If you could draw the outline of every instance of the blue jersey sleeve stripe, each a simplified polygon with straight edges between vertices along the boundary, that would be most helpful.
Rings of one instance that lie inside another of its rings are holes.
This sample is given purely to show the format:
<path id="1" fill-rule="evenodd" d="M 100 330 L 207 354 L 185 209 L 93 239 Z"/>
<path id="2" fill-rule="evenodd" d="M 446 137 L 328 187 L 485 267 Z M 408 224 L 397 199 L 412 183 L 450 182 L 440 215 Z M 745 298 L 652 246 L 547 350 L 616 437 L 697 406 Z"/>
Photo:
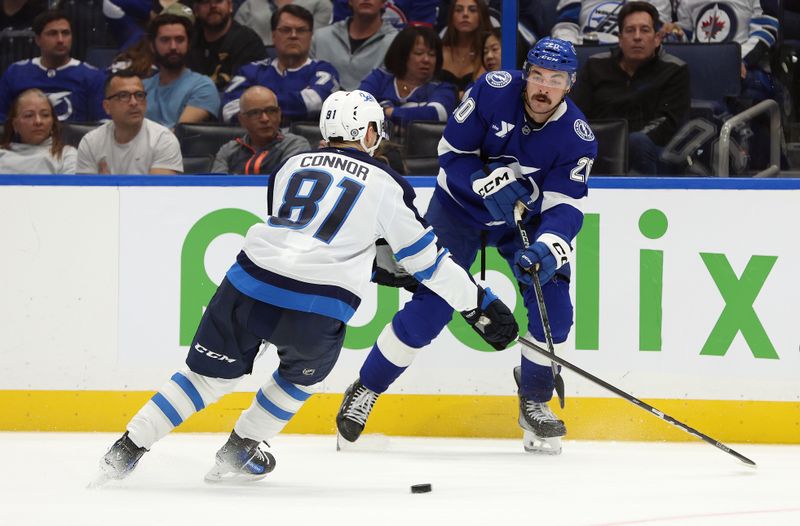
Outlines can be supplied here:
<path id="1" fill-rule="evenodd" d="M 183 421 L 179 413 L 169 401 L 158 391 L 152 398 L 152 400 L 156 405 L 168 419 L 174 427 L 179 426 Z"/>
<path id="2" fill-rule="evenodd" d="M 775 36 L 766 31 L 762 30 L 756 30 L 751 33 L 751 36 L 755 37 L 764 42 L 771 47 L 775 42 Z"/>
<path id="3" fill-rule="evenodd" d="M 171 380 L 177 384 L 182 389 L 192 402 L 196 410 L 199 411 L 205 408 L 204 402 L 199 392 L 189 379 L 179 372 L 177 372 L 172 376 Z"/>
<path id="4" fill-rule="evenodd" d="M 312 395 L 300 389 L 280 376 L 277 369 L 272 376 L 277 385 L 288 395 L 298 401 L 303 402 L 309 398 Z"/>
<path id="5" fill-rule="evenodd" d="M 259 406 L 279 420 L 289 421 L 295 414 L 282 409 L 275 404 L 264 395 L 262 390 L 259 389 L 256 395 L 256 399 Z"/>
<path id="6" fill-rule="evenodd" d="M 428 230 L 420 239 L 408 246 L 398 251 L 395 256 L 398 261 L 410 257 L 419 253 L 433 243 L 435 243 L 435 235 L 433 230 Z"/>
<path id="7" fill-rule="evenodd" d="M 339 320 L 346 323 L 354 314 L 361 300 L 356 297 L 356 304 L 352 305 L 337 299 L 314 294 L 296 292 L 260 281 L 249 274 L 237 263 L 228 272 L 226 277 L 237 290 L 254 299 L 269 304 L 298 311 L 315 313 Z"/>
<path id="8" fill-rule="evenodd" d="M 448 250 L 444 249 L 438 256 L 434 264 L 426 269 L 421 271 L 414 274 L 414 277 L 419 281 L 423 281 L 427 279 L 430 279 L 438 267 L 444 257 L 448 254 Z"/>

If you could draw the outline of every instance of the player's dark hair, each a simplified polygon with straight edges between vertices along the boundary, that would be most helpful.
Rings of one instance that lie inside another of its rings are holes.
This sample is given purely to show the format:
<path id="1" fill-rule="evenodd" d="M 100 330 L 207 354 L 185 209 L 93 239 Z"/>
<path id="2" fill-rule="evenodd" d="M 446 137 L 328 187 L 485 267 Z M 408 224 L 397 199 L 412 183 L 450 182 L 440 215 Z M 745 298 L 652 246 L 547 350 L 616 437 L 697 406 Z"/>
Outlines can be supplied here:
<path id="1" fill-rule="evenodd" d="M 46 26 L 54 21 L 61 20 L 65 20 L 70 24 L 70 28 L 72 28 L 72 24 L 70 19 L 65 12 L 55 9 L 44 11 L 35 17 L 32 23 L 31 27 L 34 33 L 38 36 L 40 36 Z"/>
<path id="2" fill-rule="evenodd" d="M 182 25 L 185 29 L 188 41 L 191 41 L 193 34 L 193 25 L 190 19 L 186 17 L 173 14 L 160 14 L 153 18 L 148 25 L 148 38 L 153 44 L 157 37 L 159 30 L 162 26 L 177 24 Z"/>
<path id="3" fill-rule="evenodd" d="M 301 6 L 293 4 L 286 4 L 274 12 L 271 17 L 270 22 L 272 31 L 275 31 L 278 26 L 280 16 L 284 13 L 286 13 L 301 19 L 308 24 L 310 30 L 313 31 L 314 27 L 314 19 L 312 14 L 308 10 Z"/>
<path id="4" fill-rule="evenodd" d="M 103 89 L 104 96 L 108 97 L 109 93 L 110 86 L 114 78 L 137 78 L 141 80 L 141 77 L 135 72 L 129 69 L 115 71 L 109 74 L 105 81 Z"/>
<path id="5" fill-rule="evenodd" d="M 408 60 L 412 52 L 418 38 L 422 38 L 426 46 L 435 51 L 436 57 L 436 63 L 433 75 L 435 79 L 441 71 L 443 62 L 442 43 L 438 36 L 432 28 L 423 26 L 408 26 L 399 32 L 387 50 L 384 62 L 385 68 L 397 78 L 404 78 L 406 74 Z"/>
<path id="6" fill-rule="evenodd" d="M 40 90 L 35 88 L 31 88 L 23 91 L 14 99 L 10 106 L 8 114 L 5 121 L 2 136 L 0 136 L 0 149 L 9 149 L 10 144 L 18 138 L 13 126 L 13 120 L 19 115 L 19 107 L 21 99 L 25 96 L 31 94 L 37 95 L 47 101 L 50 109 L 52 118 L 51 137 L 52 140 L 50 149 L 51 155 L 57 159 L 61 158 L 64 145 L 62 141 L 59 121 L 52 104 L 47 95 Z"/>
<path id="7" fill-rule="evenodd" d="M 645 12 L 649 14 L 652 20 L 655 32 L 659 30 L 661 25 L 657 8 L 653 4 L 642 1 L 631 1 L 624 3 L 618 14 L 618 29 L 621 34 L 624 26 L 625 19 L 630 15 L 637 12 Z"/>

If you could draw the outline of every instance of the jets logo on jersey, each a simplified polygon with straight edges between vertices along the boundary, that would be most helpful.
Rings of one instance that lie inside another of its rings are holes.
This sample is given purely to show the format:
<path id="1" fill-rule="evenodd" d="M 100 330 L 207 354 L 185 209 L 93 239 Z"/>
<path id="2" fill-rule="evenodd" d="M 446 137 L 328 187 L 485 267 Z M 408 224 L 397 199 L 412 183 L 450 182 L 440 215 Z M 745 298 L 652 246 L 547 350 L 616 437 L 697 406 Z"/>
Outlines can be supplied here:
<path id="1" fill-rule="evenodd" d="M 498 137 L 502 138 L 506 136 L 510 131 L 514 129 L 515 125 L 501 120 L 501 128 L 494 134 Z M 496 124 L 491 126 L 496 129 Z"/>
<path id="2" fill-rule="evenodd" d="M 731 41 L 736 34 L 736 16 L 732 8 L 727 4 L 714 3 L 706 6 L 700 11 L 695 24 L 695 41 L 706 43 L 715 43 Z"/>
<path id="3" fill-rule="evenodd" d="M 593 9 L 586 20 L 586 24 L 583 29 L 583 33 L 600 33 L 617 36 L 618 32 L 617 14 L 621 7 L 623 2 L 617 1 L 612 1 L 599 4 Z"/>
<path id="4" fill-rule="evenodd" d="M 47 95 L 53 107 L 59 121 L 66 121 L 72 116 L 73 110 L 72 102 L 70 98 L 72 93 L 69 91 L 64 91 L 60 92 L 48 93 Z"/>
<path id="5" fill-rule="evenodd" d="M 506 86 L 511 82 L 512 78 L 511 74 L 506 71 L 494 71 L 486 74 L 486 80 L 489 85 L 495 88 L 502 88 Z"/>
<path id="6" fill-rule="evenodd" d="M 585 141 L 590 142 L 595 139 L 593 132 L 587 122 L 581 119 L 577 119 L 574 123 L 574 130 L 578 137 Z"/>

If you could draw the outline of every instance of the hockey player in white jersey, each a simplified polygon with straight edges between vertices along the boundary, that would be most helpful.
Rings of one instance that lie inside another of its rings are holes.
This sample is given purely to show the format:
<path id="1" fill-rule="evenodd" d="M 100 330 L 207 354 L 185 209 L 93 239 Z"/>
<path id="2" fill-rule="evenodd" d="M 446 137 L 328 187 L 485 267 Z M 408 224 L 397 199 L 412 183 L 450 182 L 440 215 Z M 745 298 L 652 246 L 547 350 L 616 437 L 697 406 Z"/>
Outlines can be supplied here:
<path id="1" fill-rule="evenodd" d="M 456 308 L 488 343 L 503 347 L 515 339 L 519 330 L 510 310 L 488 290 L 476 285 L 469 274 L 452 261 L 447 250 L 437 246 L 437 237 L 413 206 L 414 191 L 403 178 L 371 157 L 381 140 L 384 121 L 383 110 L 371 94 L 361 91 L 333 93 L 323 104 L 320 122 L 321 134 L 332 146 L 289 158 L 269 180 L 266 221 L 249 228 L 243 248 L 207 307 L 188 352 L 187 367 L 175 373 L 131 420 L 126 431 L 101 460 L 102 479 L 126 477 L 134 468 L 143 454 L 185 419 L 233 391 L 239 379 L 250 372 L 263 340 L 277 347 L 280 365 L 258 391 L 250 407 L 241 414 L 226 444 L 217 452 L 215 465 L 206 476 L 207 482 L 229 479 L 261 479 L 275 468 L 275 457 L 261 445 L 276 435 L 316 390 L 337 361 L 344 339 L 346 323 L 356 311 L 372 272 L 376 241 L 384 238 L 406 270 Z"/>

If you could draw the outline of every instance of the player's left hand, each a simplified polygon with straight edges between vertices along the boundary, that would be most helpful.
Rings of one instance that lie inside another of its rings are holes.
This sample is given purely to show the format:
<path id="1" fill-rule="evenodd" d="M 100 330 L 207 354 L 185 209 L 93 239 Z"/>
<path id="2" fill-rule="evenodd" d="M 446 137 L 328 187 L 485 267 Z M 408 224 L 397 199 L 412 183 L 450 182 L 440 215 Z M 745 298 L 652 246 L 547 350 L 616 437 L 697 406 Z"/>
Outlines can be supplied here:
<path id="1" fill-rule="evenodd" d="M 484 199 L 484 205 L 496 221 L 503 221 L 510 226 L 515 226 L 514 207 L 517 202 L 521 202 L 530 210 L 533 204 L 530 193 L 517 179 L 515 173 L 510 167 L 497 163 L 493 163 L 476 172 L 471 177 L 473 190 Z"/>
<path id="2" fill-rule="evenodd" d="M 533 282 L 531 273 L 537 271 L 541 284 L 545 284 L 551 280 L 555 274 L 557 267 L 557 263 L 556 259 L 551 252 L 547 244 L 537 241 L 527 248 L 519 250 L 515 255 L 515 263 L 512 268 L 515 276 L 520 282 L 530 286 Z"/>
<path id="3" fill-rule="evenodd" d="M 389 286 L 396 288 L 404 288 L 411 292 L 415 292 L 419 284 L 415 277 L 407 272 L 404 267 L 397 262 L 391 249 L 382 239 L 376 242 L 376 257 L 373 263 L 373 271 L 371 280 L 379 285 Z"/>

